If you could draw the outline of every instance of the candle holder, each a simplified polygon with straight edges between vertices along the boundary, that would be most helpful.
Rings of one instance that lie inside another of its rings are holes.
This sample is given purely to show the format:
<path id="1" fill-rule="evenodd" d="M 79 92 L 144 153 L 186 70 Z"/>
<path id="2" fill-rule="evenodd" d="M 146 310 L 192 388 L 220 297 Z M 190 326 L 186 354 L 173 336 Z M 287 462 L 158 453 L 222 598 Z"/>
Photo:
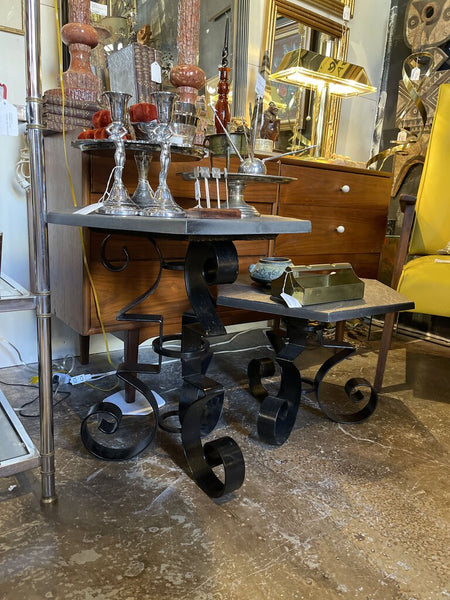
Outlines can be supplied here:
<path id="1" fill-rule="evenodd" d="M 163 91 L 153 93 L 152 98 L 157 110 L 158 124 L 155 128 L 155 138 L 160 147 L 160 165 L 159 184 L 154 195 L 154 205 L 142 211 L 145 216 L 172 218 L 181 217 L 185 217 L 185 212 L 175 202 L 167 184 L 167 176 L 171 158 L 170 147 L 170 140 L 173 134 L 170 125 L 172 118 L 175 100 L 179 97 L 176 93 Z"/>
<path id="2" fill-rule="evenodd" d="M 135 152 L 135 159 L 138 175 L 138 184 L 130 200 L 133 202 L 142 210 L 153 207 L 155 207 L 154 191 L 152 189 L 148 180 L 148 170 L 152 155 L 145 152 Z"/>
<path id="3" fill-rule="evenodd" d="M 122 216 L 139 214 L 139 206 L 131 199 L 125 186 L 122 180 L 122 174 L 125 161 L 125 148 L 123 136 L 128 132 L 125 124 L 127 104 L 132 95 L 125 93 L 107 91 L 102 94 L 109 104 L 112 123 L 106 128 L 110 139 L 114 144 L 115 148 L 114 161 L 115 159 L 114 178 L 113 185 L 109 194 L 103 204 L 96 212 L 103 214 L 110 214 Z"/>

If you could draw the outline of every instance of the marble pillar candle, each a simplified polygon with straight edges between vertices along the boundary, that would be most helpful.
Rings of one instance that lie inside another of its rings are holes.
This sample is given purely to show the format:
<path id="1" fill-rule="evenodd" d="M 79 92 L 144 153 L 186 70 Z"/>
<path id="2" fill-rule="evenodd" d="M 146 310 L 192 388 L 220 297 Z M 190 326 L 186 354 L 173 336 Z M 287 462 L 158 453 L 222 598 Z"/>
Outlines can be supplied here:
<path id="1" fill-rule="evenodd" d="M 198 66 L 199 40 L 200 6 L 200 0 L 180 0 L 178 7 L 177 41 L 178 59 L 178 64 L 170 71 L 170 80 L 172 84 L 178 88 L 177 91 L 181 101 L 195 104 L 199 89 L 205 84 L 205 74 Z"/>
<path id="2" fill-rule="evenodd" d="M 63 75 L 63 80 L 66 97 L 78 100 L 96 102 L 101 88 L 101 83 L 99 79 L 92 71 L 90 61 L 91 50 L 97 46 L 98 40 L 97 32 L 90 24 L 90 0 L 68 0 L 69 22 L 63 26 L 61 33 L 63 42 L 68 46 L 70 55 L 70 67 Z"/>

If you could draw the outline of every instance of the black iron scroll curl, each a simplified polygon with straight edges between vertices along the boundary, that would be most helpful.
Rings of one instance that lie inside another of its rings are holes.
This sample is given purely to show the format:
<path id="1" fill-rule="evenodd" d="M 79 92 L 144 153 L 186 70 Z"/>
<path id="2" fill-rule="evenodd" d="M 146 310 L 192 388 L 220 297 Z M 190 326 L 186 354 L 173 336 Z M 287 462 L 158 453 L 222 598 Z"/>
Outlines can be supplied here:
<path id="1" fill-rule="evenodd" d="M 245 462 L 241 451 L 237 443 L 229 435 L 202 444 L 200 426 L 209 401 L 220 396 L 223 403 L 223 388 L 213 380 L 201 375 L 185 377 L 182 392 L 190 397 L 194 394 L 196 399 L 186 404 L 186 408 L 183 415 L 181 435 L 184 453 L 193 477 L 200 488 L 212 498 L 219 498 L 240 488 L 245 478 Z M 223 469 L 223 482 L 216 474 L 213 469 L 221 465 Z"/>
<path id="2" fill-rule="evenodd" d="M 207 335 L 220 335 L 226 332 L 224 327 L 217 314 L 215 301 L 209 291 L 209 286 L 218 284 L 233 283 L 238 275 L 238 255 L 233 242 L 225 240 L 210 242 L 204 241 L 200 242 L 192 241 L 189 245 L 185 260 L 185 286 L 193 310 Z"/>
<path id="3" fill-rule="evenodd" d="M 377 393 L 371 384 L 364 378 L 352 378 L 347 381 L 344 387 L 344 390 L 348 398 L 353 404 L 362 406 L 355 412 L 342 412 L 333 410 L 324 403 L 321 398 L 321 386 L 324 379 L 329 370 L 345 359 L 355 353 L 355 349 L 353 345 L 345 342 L 340 342 L 341 349 L 323 363 L 315 375 L 313 386 L 313 393 L 322 412 L 330 419 L 339 423 L 359 423 L 369 418 L 373 413 L 377 407 L 378 399 Z M 368 394 L 363 392 L 364 388 L 368 390 Z M 327 347 L 336 347 L 332 344 Z M 361 404 L 365 401 L 364 405 Z"/>
<path id="4" fill-rule="evenodd" d="M 146 238 L 151 244 L 156 252 L 159 263 L 159 268 L 154 282 L 149 287 L 149 288 L 119 311 L 116 317 L 117 321 L 157 322 L 162 321 L 162 315 L 157 315 L 133 313 L 128 312 L 145 301 L 158 287 L 161 279 L 163 270 L 165 263 L 158 245 L 154 239 L 147 236 Z"/>
<path id="5" fill-rule="evenodd" d="M 330 408 L 322 399 L 322 383 L 329 370 L 356 352 L 354 346 L 345 342 L 324 342 L 323 337 L 324 324 L 310 323 L 301 319 L 286 319 L 287 329 L 286 337 L 282 337 L 280 332 L 268 331 L 267 335 L 276 353 L 275 359 L 281 368 L 281 377 L 279 390 L 277 396 L 270 395 L 262 382 L 262 378 L 273 376 L 275 372 L 275 363 L 271 358 L 255 359 L 249 362 L 247 372 L 250 390 L 253 396 L 261 402 L 257 423 L 258 436 L 267 443 L 279 445 L 287 440 L 294 425 L 302 394 L 313 394 L 322 412 L 331 420 L 342 423 L 358 423 L 370 417 L 377 405 L 377 393 L 368 381 L 362 378 L 351 378 L 345 384 L 344 391 L 350 401 L 358 409 L 353 412 L 343 412 Z M 319 368 L 313 381 L 302 377 L 294 361 L 307 346 L 311 344 L 307 337 L 312 333 L 318 336 L 318 344 L 334 352 Z"/>
<path id="6" fill-rule="evenodd" d="M 120 272 L 127 268 L 130 262 L 130 258 L 127 247 L 123 245 L 122 250 L 125 256 L 125 260 L 124 263 L 118 266 L 113 265 L 106 257 L 106 247 L 108 242 L 113 234 L 107 234 L 102 241 L 100 251 L 100 256 L 102 265 L 108 270 L 114 272 Z"/>
<path id="7" fill-rule="evenodd" d="M 118 446 L 106 445 L 94 437 L 89 426 L 93 419 L 101 419 L 96 428 L 102 433 L 113 436 L 117 433 L 122 422 L 131 417 L 123 416 L 119 406 L 109 402 L 100 402 L 91 407 L 82 422 L 80 432 L 83 443 L 89 452 L 101 460 L 117 461 L 130 459 L 144 450 L 154 440 L 159 422 L 159 408 L 153 393 L 147 385 L 125 369 L 120 365 L 117 373 L 118 377 L 138 390 L 148 401 L 153 410 L 145 417 L 146 421 L 143 429 L 145 433 L 138 443 L 127 446 Z"/>
<path id="8" fill-rule="evenodd" d="M 281 369 L 281 377 L 279 389 L 277 396 L 270 395 L 262 382 L 262 377 L 269 377 L 275 374 L 275 364 L 271 358 L 253 359 L 248 366 L 248 374 L 250 391 L 254 397 L 261 401 L 257 424 L 258 435 L 262 441 L 274 445 L 282 445 L 288 438 L 295 423 L 298 410 L 301 401 L 302 387 L 302 378 L 291 357 L 287 358 L 277 355 L 276 360 Z"/>
<path id="9" fill-rule="evenodd" d="M 186 370 L 186 364 L 190 364 L 189 371 L 198 370 L 200 374 L 205 374 L 211 360 L 212 355 L 209 342 L 196 331 L 195 325 L 188 326 L 184 325 L 183 330 L 184 334 L 176 334 L 163 336 L 155 339 L 152 344 L 154 352 L 160 356 L 180 359 Z M 197 399 L 197 394 L 184 391 L 179 400 L 178 410 L 166 411 L 161 414 L 160 428 L 170 433 L 180 433 L 182 428 L 168 423 L 169 419 L 177 416 L 181 425 L 184 420 L 184 416 L 191 403 Z M 205 435 L 211 432 L 216 426 L 222 413 L 223 401 L 223 394 L 215 397 L 210 397 L 207 402 L 200 423 L 200 435 Z M 165 344 L 171 341 L 178 341 L 183 342 L 180 349 L 167 348 Z M 189 320 L 189 315 L 184 314 L 183 321 Z M 186 348 L 186 336 L 190 337 L 188 343 Z M 193 392 L 194 388 L 190 387 L 188 391 Z"/>

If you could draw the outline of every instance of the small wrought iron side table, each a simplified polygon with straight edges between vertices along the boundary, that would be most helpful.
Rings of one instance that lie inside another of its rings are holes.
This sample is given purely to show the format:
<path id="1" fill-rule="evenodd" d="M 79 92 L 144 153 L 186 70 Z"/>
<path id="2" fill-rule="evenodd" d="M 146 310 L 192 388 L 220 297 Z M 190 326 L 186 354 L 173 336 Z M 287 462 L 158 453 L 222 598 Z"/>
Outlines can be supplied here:
<path id="1" fill-rule="evenodd" d="M 330 405 L 322 401 L 321 388 L 323 380 L 330 369 L 355 352 L 354 346 L 348 342 L 324 341 L 322 334 L 324 324 L 412 309 L 415 304 L 387 286 L 376 280 L 365 279 L 364 297 L 360 299 L 293 308 L 288 308 L 282 303 L 272 299 L 270 293 L 255 284 L 236 283 L 219 287 L 217 305 L 263 312 L 282 317 L 286 325 L 286 332 L 268 331 L 267 335 L 276 353 L 276 360 L 281 370 L 281 380 L 277 396 L 269 394 L 261 380 L 276 373 L 272 358 L 252 360 L 248 367 L 250 391 L 261 403 L 257 424 L 260 438 L 269 444 L 280 445 L 288 439 L 295 422 L 303 391 L 314 396 L 321 410 L 331 419 L 337 422 L 354 423 L 367 419 L 375 410 L 377 403 L 377 392 L 367 380 L 357 377 L 349 379 L 344 386 L 345 395 L 349 405 L 345 410 L 339 400 Z M 328 350 L 330 355 L 320 367 L 313 380 L 304 378 L 295 364 L 297 357 L 311 346 L 309 339 L 313 334 L 317 334 L 316 345 Z"/>

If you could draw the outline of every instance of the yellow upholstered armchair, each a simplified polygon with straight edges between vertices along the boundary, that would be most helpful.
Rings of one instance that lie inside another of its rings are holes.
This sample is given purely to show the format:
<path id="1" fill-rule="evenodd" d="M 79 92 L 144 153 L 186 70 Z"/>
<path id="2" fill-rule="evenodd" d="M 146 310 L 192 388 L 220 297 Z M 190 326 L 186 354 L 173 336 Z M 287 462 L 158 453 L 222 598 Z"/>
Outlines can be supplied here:
<path id="1" fill-rule="evenodd" d="M 402 196 L 401 201 L 404 217 L 391 285 L 403 295 L 415 303 L 415 312 L 446 317 L 450 317 L 450 255 L 445 253 L 450 251 L 450 84 L 442 84 L 439 89 L 439 95 L 417 197 Z M 376 391 L 381 389 L 396 313 L 386 315 L 381 341 L 374 385 Z"/>

